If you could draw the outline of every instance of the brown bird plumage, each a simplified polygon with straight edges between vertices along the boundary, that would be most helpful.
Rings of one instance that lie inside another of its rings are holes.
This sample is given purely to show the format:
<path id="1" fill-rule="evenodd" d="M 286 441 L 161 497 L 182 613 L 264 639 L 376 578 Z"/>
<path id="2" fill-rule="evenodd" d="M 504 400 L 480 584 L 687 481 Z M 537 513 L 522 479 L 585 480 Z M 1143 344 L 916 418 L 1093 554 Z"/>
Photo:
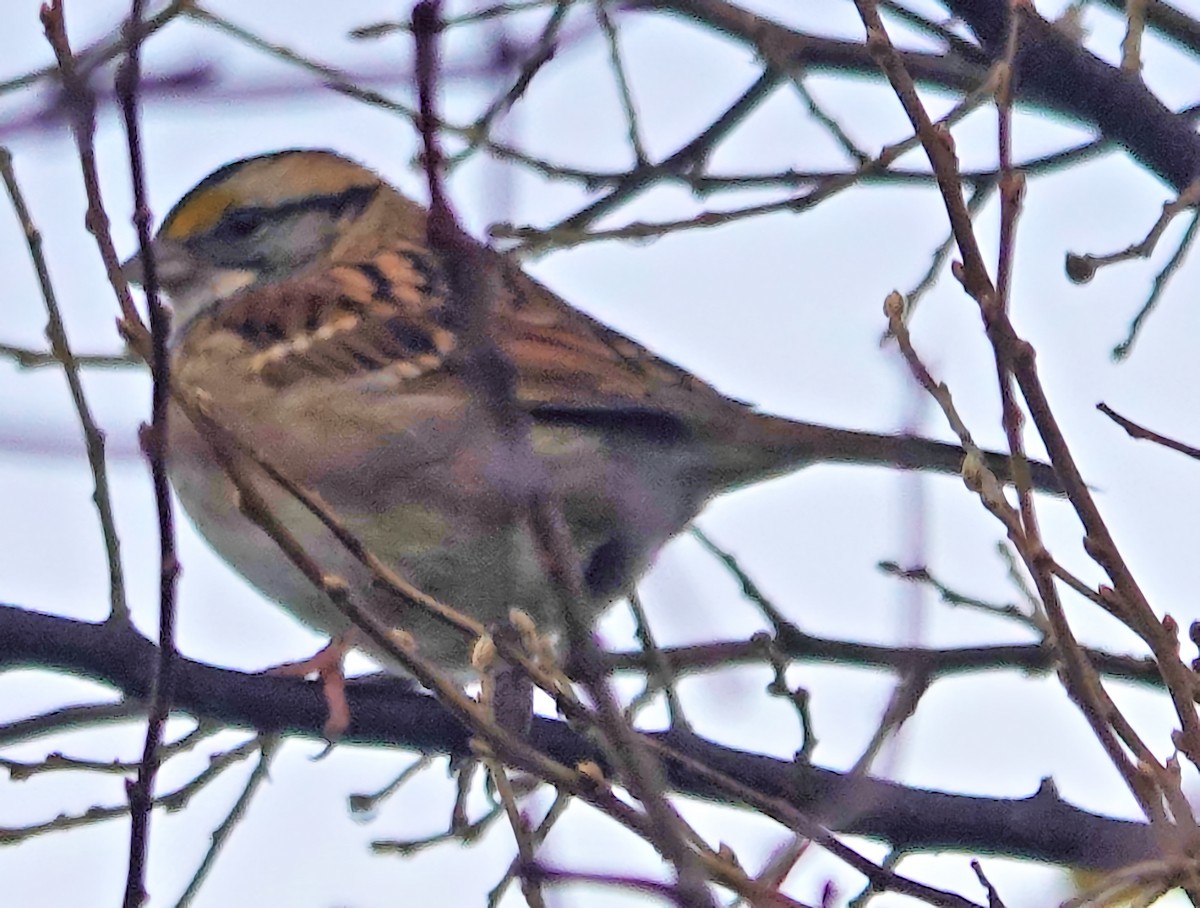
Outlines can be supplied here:
<path id="1" fill-rule="evenodd" d="M 487 623 L 520 606 L 551 631 L 561 622 L 523 511 L 532 488 L 546 485 L 560 500 L 589 587 L 591 615 L 633 586 L 657 551 L 716 494 L 824 460 L 954 472 L 962 466 L 962 449 L 920 438 L 852 432 L 760 414 L 578 311 L 495 252 L 482 252 L 497 291 L 488 320 L 489 335 L 514 367 L 516 399 L 531 417 L 533 458 L 496 434 L 462 374 L 454 315 L 439 259 L 425 244 L 425 211 L 364 168 L 330 152 L 290 151 L 232 163 L 199 183 L 169 214 L 155 243 L 163 284 L 175 305 L 174 363 L 177 380 L 207 396 L 217 417 L 289 475 L 318 491 L 357 535 L 417 586 Z M 329 634 L 345 630 L 344 621 L 237 509 L 232 488 L 193 428 L 176 419 L 171 475 L 185 507 L 214 547 L 262 591 Z M 383 622 L 414 632 L 424 654 L 451 667 L 464 667 L 471 644 L 372 586 L 369 577 L 303 508 L 259 477 L 282 517 L 328 568 L 348 578 Z M 1050 468 L 1034 464 L 1034 481 L 1040 488 L 1058 488 Z M 991 454 L 989 466 L 1004 477 L 1007 459 Z"/>

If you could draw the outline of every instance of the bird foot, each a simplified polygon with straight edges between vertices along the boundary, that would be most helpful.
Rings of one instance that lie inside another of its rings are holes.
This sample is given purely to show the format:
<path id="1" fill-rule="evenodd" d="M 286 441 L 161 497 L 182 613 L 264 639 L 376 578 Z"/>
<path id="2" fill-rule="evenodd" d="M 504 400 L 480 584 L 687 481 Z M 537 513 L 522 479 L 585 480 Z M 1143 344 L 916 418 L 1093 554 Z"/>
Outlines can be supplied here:
<path id="1" fill-rule="evenodd" d="M 281 677 L 295 677 L 306 678 L 315 674 L 321 682 L 328 709 L 328 716 L 323 729 L 323 734 L 330 743 L 338 741 L 349 726 L 351 715 L 346 693 L 346 681 L 343 668 L 345 654 L 354 646 L 350 633 L 337 636 L 326 646 L 308 659 L 282 664 L 267 670 L 266 674 Z"/>

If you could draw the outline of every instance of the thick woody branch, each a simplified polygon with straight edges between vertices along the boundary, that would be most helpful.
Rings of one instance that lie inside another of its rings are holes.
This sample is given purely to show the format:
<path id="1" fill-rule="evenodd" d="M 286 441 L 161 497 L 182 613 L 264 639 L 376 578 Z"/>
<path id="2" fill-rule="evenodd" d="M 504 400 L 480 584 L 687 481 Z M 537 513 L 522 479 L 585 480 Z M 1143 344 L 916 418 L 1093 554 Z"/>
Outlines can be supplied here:
<path id="1" fill-rule="evenodd" d="M 1116 143 L 1180 192 L 1200 173 L 1200 139 L 1187 118 L 1168 109 L 1139 78 L 1103 61 L 1039 15 L 1025 15 L 1014 65 L 1014 101 L 1055 111 L 1096 128 L 1105 138 Z M 871 56 L 862 42 L 841 42 L 800 32 L 722 0 L 644 0 L 638 5 L 679 13 L 749 45 L 771 65 L 783 69 L 821 69 L 847 74 L 873 75 Z M 952 54 L 903 51 L 899 57 L 916 83 L 962 93 L 978 87 L 986 78 L 989 66 L 1004 56 L 1010 0 L 942 0 L 948 10 L 969 25 L 981 44 L 979 55 L 970 59 Z"/>
<path id="2" fill-rule="evenodd" d="M 668 784 L 677 793 L 741 806 L 712 775 L 713 771 L 734 779 L 758 796 L 798 810 L 838 831 L 883 840 L 899 850 L 949 850 L 1003 854 L 1079 867 L 1111 869 L 1154 857 L 1158 848 L 1149 825 L 1089 815 L 1063 803 L 1047 786 L 1028 800 L 979 798 L 932 792 L 741 751 L 690 734 L 646 734 L 662 758 Z M 0 668 L 33 666 L 80 675 L 119 689 L 129 698 L 144 698 L 149 692 L 155 656 L 154 644 L 126 626 L 92 624 L 0 605 Z M 246 674 L 180 658 L 174 672 L 174 707 L 196 717 L 273 733 L 321 739 L 328 711 L 319 684 L 265 675 Z M 352 719 L 344 738 L 345 743 L 389 745 L 428 753 L 462 755 L 470 753 L 470 731 L 433 698 L 407 690 L 404 681 L 369 679 L 348 685 Z M 602 751 L 562 722 L 535 716 L 528 743 L 555 761 L 568 766 L 590 761 L 606 765 Z"/>
<path id="3" fill-rule="evenodd" d="M 1138 76 L 1106 63 L 1034 11 L 1031 4 L 1024 4 L 1014 68 L 1015 97 L 1041 99 L 1058 111 L 1095 126 L 1108 139 L 1124 147 L 1134 158 L 1181 192 L 1200 174 L 1200 138 L 1186 119 L 1167 108 Z M 945 0 L 946 8 L 970 27 L 993 59 L 1001 58 L 1009 29 L 1010 0 Z"/>

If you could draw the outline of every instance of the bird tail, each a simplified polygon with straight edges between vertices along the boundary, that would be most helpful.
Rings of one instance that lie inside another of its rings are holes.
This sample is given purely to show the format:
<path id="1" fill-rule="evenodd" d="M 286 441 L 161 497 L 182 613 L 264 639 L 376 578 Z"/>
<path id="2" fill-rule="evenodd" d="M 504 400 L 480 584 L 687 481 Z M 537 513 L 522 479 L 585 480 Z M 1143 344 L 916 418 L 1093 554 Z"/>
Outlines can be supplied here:
<path id="1" fill-rule="evenodd" d="M 960 446 L 906 434 L 895 435 L 864 432 L 805 423 L 758 413 L 755 419 L 745 419 L 743 413 L 733 434 L 718 433 L 726 439 L 716 460 L 715 481 L 726 488 L 736 488 L 779 475 L 784 475 L 811 463 L 834 462 L 874 465 L 906 470 L 921 470 L 952 474 L 961 474 L 965 452 Z M 1029 460 L 1030 484 L 1039 491 L 1062 495 L 1063 487 L 1050 464 Z M 984 452 L 985 465 L 1003 482 L 1012 483 L 1011 460 L 1006 453 Z"/>

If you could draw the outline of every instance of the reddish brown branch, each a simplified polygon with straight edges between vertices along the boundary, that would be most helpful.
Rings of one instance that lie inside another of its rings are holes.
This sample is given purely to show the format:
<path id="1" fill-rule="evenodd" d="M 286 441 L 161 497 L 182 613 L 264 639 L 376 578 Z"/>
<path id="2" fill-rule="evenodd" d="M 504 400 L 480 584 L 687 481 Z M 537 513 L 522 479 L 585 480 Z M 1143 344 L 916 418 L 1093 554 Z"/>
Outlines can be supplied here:
<path id="1" fill-rule="evenodd" d="M 152 246 L 152 215 L 149 205 L 138 112 L 142 31 L 144 0 L 132 0 L 131 11 L 124 30 L 126 58 L 117 71 L 117 92 L 125 126 L 134 198 L 134 224 L 137 232 L 151 332 L 152 405 L 150 426 L 142 426 L 140 440 L 151 471 L 159 533 L 159 643 L 143 752 L 136 781 L 128 786 L 131 820 L 129 856 L 124 902 L 125 908 L 137 908 L 147 900 L 145 885 L 150 819 L 154 803 L 154 784 L 161 761 L 160 748 L 172 701 L 172 669 L 175 656 L 176 589 L 179 567 L 175 549 L 174 515 L 167 472 L 169 399 L 171 386 L 168 341 L 170 333 L 170 315 L 160 298 L 157 268 Z"/>

